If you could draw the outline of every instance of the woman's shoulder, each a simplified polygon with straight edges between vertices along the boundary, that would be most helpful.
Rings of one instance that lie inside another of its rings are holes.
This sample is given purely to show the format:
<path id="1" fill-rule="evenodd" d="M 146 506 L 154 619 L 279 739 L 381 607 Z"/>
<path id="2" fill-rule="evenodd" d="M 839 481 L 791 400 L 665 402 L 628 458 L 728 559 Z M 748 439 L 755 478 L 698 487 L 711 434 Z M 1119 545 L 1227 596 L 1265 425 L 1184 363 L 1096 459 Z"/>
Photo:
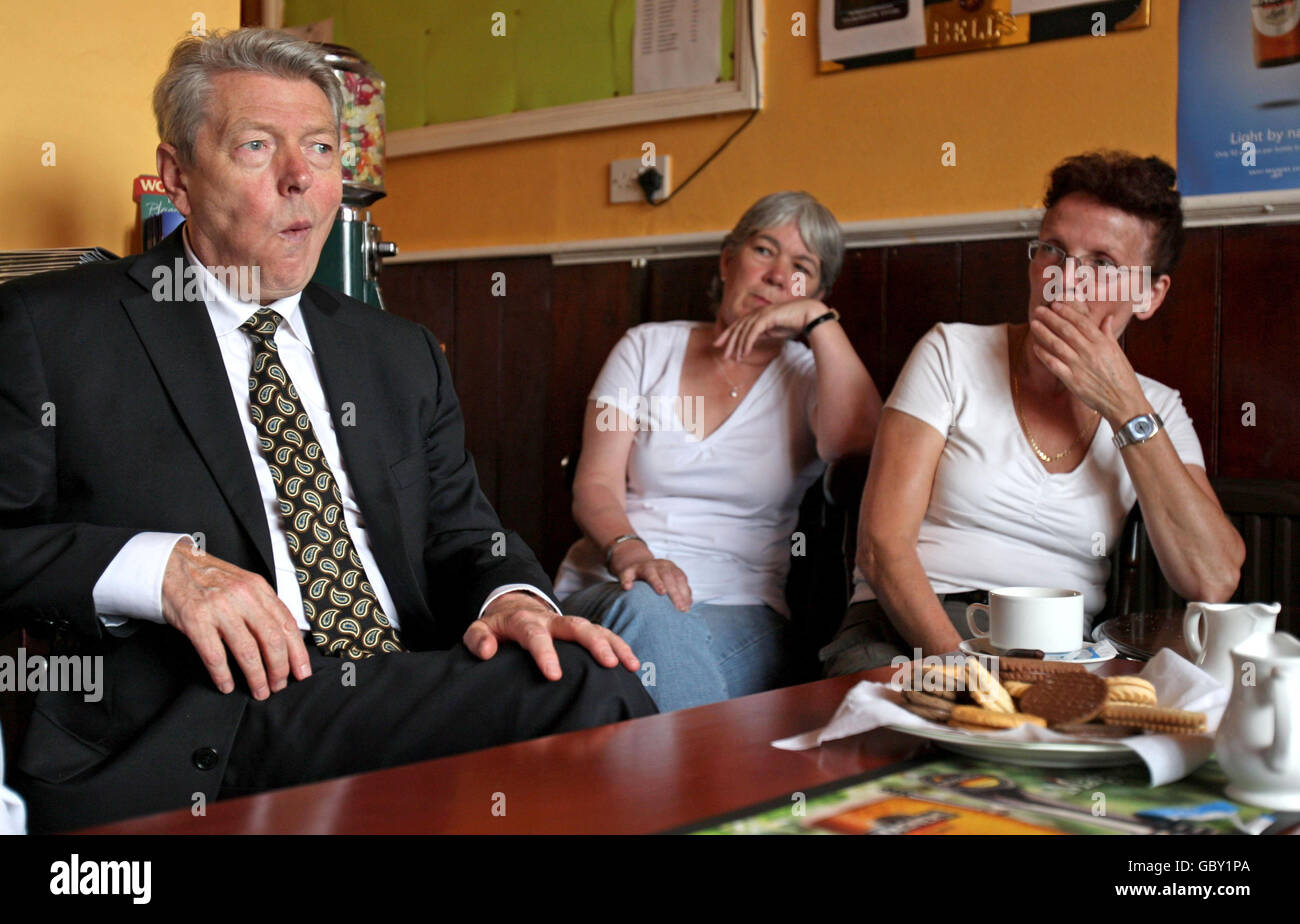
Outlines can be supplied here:
<path id="1" fill-rule="evenodd" d="M 703 322 L 683 320 L 648 322 L 633 326 L 625 332 L 624 338 L 645 344 L 674 343 L 689 337 L 693 330 L 707 325 Z"/>
<path id="2" fill-rule="evenodd" d="M 995 346 L 1005 345 L 1008 325 L 1004 323 L 989 325 L 982 325 L 958 322 L 941 322 L 934 325 L 922 339 L 928 338 L 947 344 L 950 349 L 973 350 L 985 350 Z"/>
<path id="3" fill-rule="evenodd" d="M 958 369 L 975 367 L 984 368 L 988 360 L 1006 352 L 1008 324 L 984 325 L 953 322 L 941 322 L 936 324 L 917 342 L 912 352 L 913 358 L 919 361 L 937 362 L 946 367 Z"/>

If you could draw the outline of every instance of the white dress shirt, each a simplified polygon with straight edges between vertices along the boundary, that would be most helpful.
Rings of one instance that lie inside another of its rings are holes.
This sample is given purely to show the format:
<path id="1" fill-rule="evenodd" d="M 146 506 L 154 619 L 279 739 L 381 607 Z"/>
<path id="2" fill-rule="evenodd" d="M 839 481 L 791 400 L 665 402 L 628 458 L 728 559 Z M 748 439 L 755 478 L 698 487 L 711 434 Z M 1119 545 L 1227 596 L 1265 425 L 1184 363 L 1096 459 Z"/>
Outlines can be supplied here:
<path id="1" fill-rule="evenodd" d="M 262 306 L 235 299 L 194 255 L 185 232 L 183 238 L 187 260 L 203 277 L 206 308 L 216 336 L 258 484 L 269 528 L 275 568 L 275 590 L 303 632 L 311 630 L 302 608 L 301 591 L 289 549 L 271 471 L 257 444 L 258 432 L 251 419 L 248 381 L 253 355 L 253 342 L 239 326 Z M 267 305 L 283 318 L 275 337 L 281 362 L 296 388 L 341 495 L 346 526 L 383 613 L 400 630 L 400 618 L 371 549 L 366 524 L 343 463 L 332 420 L 318 374 L 309 335 L 299 307 L 300 292 Z M 119 629 L 129 617 L 163 623 L 162 588 L 167 561 L 177 541 L 194 538 L 186 534 L 143 532 L 132 537 L 109 564 L 92 590 L 96 610 L 106 628 Z M 518 589 L 529 592 L 556 609 L 544 592 L 529 584 L 511 584 L 496 588 L 484 603 L 479 615 L 499 596 Z"/>

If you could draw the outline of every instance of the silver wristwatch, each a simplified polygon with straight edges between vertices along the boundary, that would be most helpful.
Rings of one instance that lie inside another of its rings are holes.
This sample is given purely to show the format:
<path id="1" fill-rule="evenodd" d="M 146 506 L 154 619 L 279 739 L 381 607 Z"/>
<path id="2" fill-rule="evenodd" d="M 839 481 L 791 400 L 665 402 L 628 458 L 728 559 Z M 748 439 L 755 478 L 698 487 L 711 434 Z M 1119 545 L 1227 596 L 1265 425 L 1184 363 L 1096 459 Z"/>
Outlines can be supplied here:
<path id="1" fill-rule="evenodd" d="M 1158 414 L 1150 413 L 1134 417 L 1121 427 L 1113 436 L 1113 441 L 1117 448 L 1122 449 L 1127 446 L 1144 442 L 1150 439 L 1163 428 L 1164 424 Z"/>

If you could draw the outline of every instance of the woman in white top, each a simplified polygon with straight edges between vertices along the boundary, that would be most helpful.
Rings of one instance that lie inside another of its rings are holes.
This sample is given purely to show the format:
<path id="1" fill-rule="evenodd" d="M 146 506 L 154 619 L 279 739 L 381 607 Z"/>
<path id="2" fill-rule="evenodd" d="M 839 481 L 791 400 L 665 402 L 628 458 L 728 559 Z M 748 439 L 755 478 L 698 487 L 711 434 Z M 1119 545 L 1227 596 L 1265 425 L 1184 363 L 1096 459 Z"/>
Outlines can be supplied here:
<path id="1" fill-rule="evenodd" d="M 1069 158 L 1052 172 L 1039 239 L 1030 244 L 1028 325 L 937 325 L 914 349 L 886 405 L 861 506 L 855 595 L 836 640 L 821 652 L 828 676 L 889 664 L 897 655 L 938 654 L 956 650 L 966 630 L 963 605 L 978 591 L 1016 584 L 1081 590 L 1089 622 L 1103 606 L 1109 553 L 1134 502 L 1140 503 L 1149 537 L 1167 580 L 1185 599 L 1224 601 L 1235 591 L 1245 546 L 1223 513 L 1207 478 L 1198 441 L 1177 392 L 1135 373 L 1117 340 L 1132 318 L 1149 319 L 1164 301 L 1183 241 L 1182 215 L 1172 167 L 1158 159 L 1106 151 Z"/>
<path id="2" fill-rule="evenodd" d="M 590 395 L 574 489 L 573 514 L 585 537 L 571 548 L 557 575 L 556 590 L 565 611 L 600 622 L 626 639 L 643 663 L 642 680 L 662 710 L 685 708 L 767 689 L 781 682 L 789 660 L 788 614 L 783 595 L 800 499 L 831 458 L 869 451 L 880 411 L 880 396 L 832 311 L 821 301 L 842 265 L 843 248 L 839 227 L 829 212 L 805 192 L 768 195 L 749 209 L 724 242 L 718 270 L 721 286 L 715 323 L 672 322 L 637 326 L 614 347 Z"/>

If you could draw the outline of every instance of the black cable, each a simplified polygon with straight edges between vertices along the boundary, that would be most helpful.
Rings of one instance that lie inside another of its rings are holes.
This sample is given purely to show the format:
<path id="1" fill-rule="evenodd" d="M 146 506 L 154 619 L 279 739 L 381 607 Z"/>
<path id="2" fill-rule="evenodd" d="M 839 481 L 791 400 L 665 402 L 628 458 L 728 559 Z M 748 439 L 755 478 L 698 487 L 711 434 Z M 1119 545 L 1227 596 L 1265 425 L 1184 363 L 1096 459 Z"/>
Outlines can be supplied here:
<path id="1" fill-rule="evenodd" d="M 761 100 L 760 107 L 753 110 L 743 123 L 729 135 L 715 151 L 707 158 L 669 195 L 661 200 L 655 201 L 649 198 L 654 192 L 648 193 L 647 200 L 652 206 L 658 207 L 668 203 L 711 163 L 742 132 L 749 126 L 761 110 Z M 754 65 L 755 79 L 759 81 L 761 94 L 761 76 L 757 54 L 754 20 L 754 7 L 751 3 L 750 8 L 750 31 L 751 54 Z"/>

